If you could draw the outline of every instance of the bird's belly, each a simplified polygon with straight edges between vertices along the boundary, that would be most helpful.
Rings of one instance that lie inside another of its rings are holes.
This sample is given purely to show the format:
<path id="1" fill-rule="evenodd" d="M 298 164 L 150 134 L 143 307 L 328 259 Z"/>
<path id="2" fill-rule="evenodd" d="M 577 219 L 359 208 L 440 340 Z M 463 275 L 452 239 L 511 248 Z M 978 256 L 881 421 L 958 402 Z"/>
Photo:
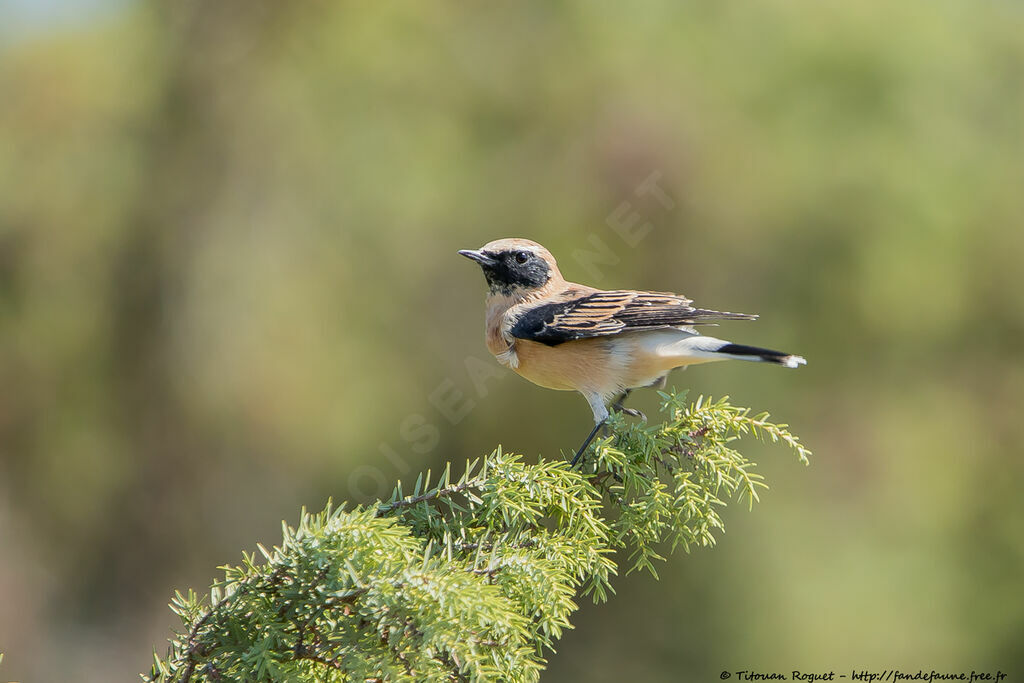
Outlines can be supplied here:
<path id="1" fill-rule="evenodd" d="M 645 357 L 631 357 L 624 367 L 620 377 L 621 384 L 623 389 L 632 389 L 650 386 L 656 383 L 676 366 L 661 359 Z"/>
<path id="2" fill-rule="evenodd" d="M 615 369 L 611 366 L 612 352 L 606 339 L 585 339 L 552 346 L 525 340 L 516 340 L 515 350 L 519 366 L 514 368 L 519 375 L 540 386 L 557 390 L 597 391 L 603 394 L 605 388 L 617 385 Z"/>
<path id="3" fill-rule="evenodd" d="M 596 393 L 607 398 L 613 397 L 624 390 L 649 386 L 656 383 L 674 368 L 711 360 L 692 355 L 689 351 L 679 348 L 678 342 L 696 336 L 687 330 L 667 329 L 623 334 L 618 336 L 577 340 L 551 346 L 525 340 L 516 340 L 514 351 L 519 366 L 512 366 L 516 372 L 531 382 L 544 387 L 559 390 L 574 390 L 586 393 Z"/>

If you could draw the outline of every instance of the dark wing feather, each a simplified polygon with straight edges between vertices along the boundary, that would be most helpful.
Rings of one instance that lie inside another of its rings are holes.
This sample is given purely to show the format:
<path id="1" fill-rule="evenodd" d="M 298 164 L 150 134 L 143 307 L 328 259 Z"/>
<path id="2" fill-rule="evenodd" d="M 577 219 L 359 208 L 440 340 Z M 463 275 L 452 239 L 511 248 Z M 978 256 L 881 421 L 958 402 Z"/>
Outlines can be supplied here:
<path id="1" fill-rule="evenodd" d="M 751 320 L 757 316 L 692 308 L 690 299 L 669 293 L 616 290 L 597 292 L 573 299 L 537 306 L 523 313 L 512 326 L 510 332 L 513 337 L 553 345 L 579 339 L 614 335 L 626 330 L 659 328 L 708 323 L 719 320 L 736 319 Z"/>

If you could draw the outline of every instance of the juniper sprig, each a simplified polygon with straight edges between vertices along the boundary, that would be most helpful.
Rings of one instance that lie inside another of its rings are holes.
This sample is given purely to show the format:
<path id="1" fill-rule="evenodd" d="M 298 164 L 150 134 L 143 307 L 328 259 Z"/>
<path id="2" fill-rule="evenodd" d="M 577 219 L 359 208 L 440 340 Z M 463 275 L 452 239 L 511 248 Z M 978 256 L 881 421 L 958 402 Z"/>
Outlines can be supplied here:
<path id="1" fill-rule="evenodd" d="M 501 449 L 468 464 L 457 477 L 449 464 L 438 477 L 422 473 L 408 492 L 399 483 L 389 501 L 348 509 L 331 505 L 316 514 L 303 510 L 295 527 L 283 525 L 281 545 L 243 556 L 241 564 L 222 567 L 225 576 L 214 583 L 208 596 L 178 592 L 170 605 L 183 623 L 164 658 L 156 655 L 145 681 L 422 681 L 537 680 L 556 641 L 571 624 L 578 594 L 599 602 L 607 599 L 620 564 L 657 575 L 655 565 L 667 548 L 711 546 L 724 526 L 719 510 L 732 498 L 752 506 L 765 484 L 751 461 L 734 448 L 738 439 L 749 436 L 789 446 L 805 464 L 810 453 L 784 425 L 730 404 L 727 399 L 685 402 L 685 394 L 661 393 L 665 422 L 655 425 L 633 423 L 616 414 L 609 419 L 610 435 L 598 440 L 579 471 L 556 459 L 531 463 Z"/>

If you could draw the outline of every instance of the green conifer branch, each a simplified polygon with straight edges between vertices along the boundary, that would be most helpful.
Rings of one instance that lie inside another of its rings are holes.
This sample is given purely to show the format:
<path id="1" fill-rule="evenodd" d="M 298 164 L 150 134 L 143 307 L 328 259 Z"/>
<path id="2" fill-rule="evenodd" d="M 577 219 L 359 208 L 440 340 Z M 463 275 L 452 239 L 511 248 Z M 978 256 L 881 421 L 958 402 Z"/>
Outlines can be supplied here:
<path id="1" fill-rule="evenodd" d="M 655 565 L 669 548 L 713 545 L 724 525 L 718 510 L 732 497 L 753 504 L 765 482 L 733 444 L 744 435 L 787 445 L 805 464 L 810 453 L 784 426 L 722 400 L 685 403 L 685 394 L 662 393 L 665 421 L 656 425 L 637 424 L 613 414 L 609 435 L 599 440 L 579 471 L 560 460 L 542 460 L 534 465 L 501 450 L 467 464 L 463 474 L 454 480 L 449 465 L 433 484 L 431 472 L 421 475 L 407 494 L 400 483 L 389 501 L 349 510 L 331 505 L 315 515 L 303 510 L 296 528 L 283 525 L 281 545 L 244 556 L 240 565 L 222 567 L 225 577 L 215 582 L 208 597 L 177 593 L 170 606 L 184 623 L 164 658 L 157 655 L 145 681 L 222 681 L 537 680 L 554 645 L 571 623 L 578 594 L 605 601 L 623 559 L 629 571 L 644 569 L 657 576 Z"/>

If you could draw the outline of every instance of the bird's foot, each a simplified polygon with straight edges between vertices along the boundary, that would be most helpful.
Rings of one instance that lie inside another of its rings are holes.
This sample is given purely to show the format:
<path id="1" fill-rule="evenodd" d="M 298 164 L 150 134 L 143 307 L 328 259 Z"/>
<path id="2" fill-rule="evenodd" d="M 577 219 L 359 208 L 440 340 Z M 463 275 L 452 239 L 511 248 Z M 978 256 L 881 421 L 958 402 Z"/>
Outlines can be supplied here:
<path id="1" fill-rule="evenodd" d="M 612 407 L 616 410 L 630 416 L 640 418 L 643 422 L 647 421 L 646 415 L 641 411 L 636 409 L 624 407 L 621 403 L 617 403 Z"/>

